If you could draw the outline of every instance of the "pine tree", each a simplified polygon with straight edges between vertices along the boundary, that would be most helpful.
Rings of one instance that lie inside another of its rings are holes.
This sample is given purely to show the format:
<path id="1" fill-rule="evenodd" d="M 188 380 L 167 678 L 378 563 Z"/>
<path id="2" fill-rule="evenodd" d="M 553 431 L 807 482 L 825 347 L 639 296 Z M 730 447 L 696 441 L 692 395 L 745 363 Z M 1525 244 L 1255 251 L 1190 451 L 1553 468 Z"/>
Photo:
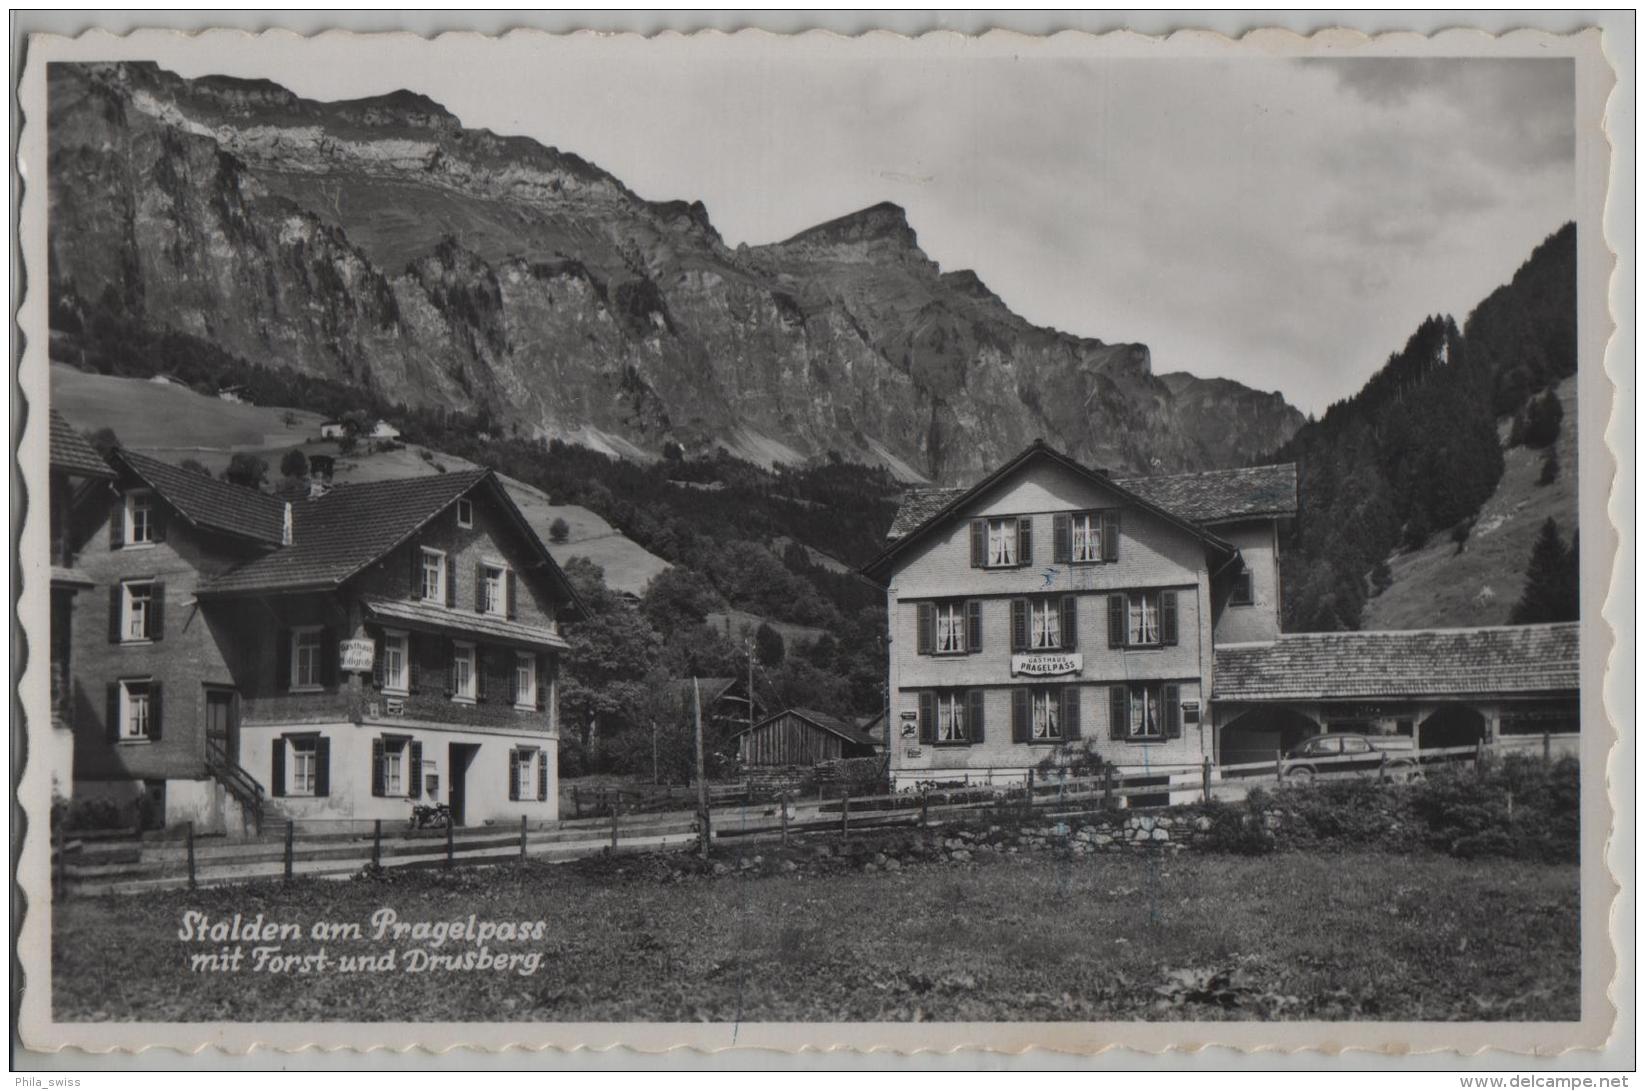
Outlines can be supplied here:
<path id="1" fill-rule="evenodd" d="M 1532 551 L 1523 593 L 1510 618 L 1512 624 L 1526 624 L 1577 620 L 1579 612 L 1579 592 L 1577 570 L 1577 554 L 1575 536 L 1571 549 L 1565 546 L 1553 518 L 1544 522 Z"/>

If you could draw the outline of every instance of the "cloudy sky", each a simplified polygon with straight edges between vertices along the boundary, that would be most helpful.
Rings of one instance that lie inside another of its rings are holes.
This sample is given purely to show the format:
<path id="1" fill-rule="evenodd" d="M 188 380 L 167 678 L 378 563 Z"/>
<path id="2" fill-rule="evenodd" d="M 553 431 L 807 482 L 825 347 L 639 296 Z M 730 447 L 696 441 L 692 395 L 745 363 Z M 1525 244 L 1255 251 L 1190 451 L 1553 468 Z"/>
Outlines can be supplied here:
<path id="1" fill-rule="evenodd" d="M 1428 313 L 1465 314 L 1574 212 L 1574 71 L 1567 60 L 1040 60 L 943 58 L 845 61 L 833 50 L 726 48 L 710 63 L 586 40 L 573 45 L 532 37 L 483 51 L 478 41 L 435 60 L 421 38 L 381 48 L 368 68 L 339 41 L 264 43 L 240 58 L 209 50 L 166 66 L 190 76 L 217 72 L 274 79 L 307 98 L 344 99 L 409 87 L 443 103 L 468 126 L 532 137 L 597 162 L 647 199 L 701 199 L 727 242 L 766 243 L 882 199 L 903 205 L 925 251 L 946 270 L 970 268 L 1026 319 L 1085 336 L 1149 344 L 1156 371 L 1185 370 L 1281 391 L 1302 410 L 1315 412 L 1356 390 Z"/>

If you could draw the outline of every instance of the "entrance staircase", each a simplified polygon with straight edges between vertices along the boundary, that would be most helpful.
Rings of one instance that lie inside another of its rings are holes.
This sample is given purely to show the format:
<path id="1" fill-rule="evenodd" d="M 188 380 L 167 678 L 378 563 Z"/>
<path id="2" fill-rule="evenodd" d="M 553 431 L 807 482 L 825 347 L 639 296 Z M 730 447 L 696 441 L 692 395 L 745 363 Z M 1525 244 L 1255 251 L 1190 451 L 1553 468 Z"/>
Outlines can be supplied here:
<path id="1" fill-rule="evenodd" d="M 249 826 L 254 833 L 260 833 L 264 819 L 265 795 L 263 787 L 251 774 L 229 757 L 225 749 L 213 739 L 207 746 L 207 769 L 211 775 L 237 803 L 240 809 L 243 823 Z"/>

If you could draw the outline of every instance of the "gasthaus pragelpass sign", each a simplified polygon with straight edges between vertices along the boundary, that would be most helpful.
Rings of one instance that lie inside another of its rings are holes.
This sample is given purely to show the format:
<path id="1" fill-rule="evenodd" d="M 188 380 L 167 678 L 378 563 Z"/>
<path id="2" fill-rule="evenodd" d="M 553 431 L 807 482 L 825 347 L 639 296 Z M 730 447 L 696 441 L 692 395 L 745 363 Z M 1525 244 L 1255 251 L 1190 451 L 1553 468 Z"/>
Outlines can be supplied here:
<path id="1" fill-rule="evenodd" d="M 1011 672 L 1013 676 L 1023 675 L 1040 677 L 1079 674 L 1083 668 L 1082 653 L 1048 653 L 1046 654 L 1013 654 L 1011 661 Z"/>

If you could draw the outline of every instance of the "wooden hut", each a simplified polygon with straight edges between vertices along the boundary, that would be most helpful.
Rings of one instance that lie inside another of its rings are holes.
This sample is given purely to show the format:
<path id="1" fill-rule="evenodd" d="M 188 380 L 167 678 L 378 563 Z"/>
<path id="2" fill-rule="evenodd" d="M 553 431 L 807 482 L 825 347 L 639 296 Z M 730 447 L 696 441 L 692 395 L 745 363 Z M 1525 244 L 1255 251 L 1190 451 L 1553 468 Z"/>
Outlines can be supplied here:
<path id="1" fill-rule="evenodd" d="M 873 738 L 848 722 L 814 710 L 790 707 L 734 734 L 740 760 L 745 767 L 788 767 L 807 766 L 844 758 L 872 757 L 876 751 Z"/>

